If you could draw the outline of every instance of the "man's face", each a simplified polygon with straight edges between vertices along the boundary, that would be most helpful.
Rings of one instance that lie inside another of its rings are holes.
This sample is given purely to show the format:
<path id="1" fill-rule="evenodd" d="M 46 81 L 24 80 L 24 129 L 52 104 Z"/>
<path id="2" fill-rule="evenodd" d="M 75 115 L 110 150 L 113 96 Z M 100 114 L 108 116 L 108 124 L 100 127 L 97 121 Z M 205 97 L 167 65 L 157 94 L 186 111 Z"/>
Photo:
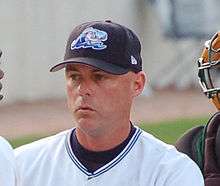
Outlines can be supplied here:
<path id="1" fill-rule="evenodd" d="M 86 132 L 100 132 L 104 130 L 111 130 L 114 125 L 119 125 L 125 121 L 129 121 L 130 117 L 130 111 L 133 98 L 139 94 L 142 90 L 137 91 L 136 74 L 132 72 L 122 75 L 113 75 L 89 66 L 81 64 L 76 64 L 72 65 L 68 65 L 66 68 L 66 78 L 68 105 L 71 112 L 76 122 L 77 127 Z"/>

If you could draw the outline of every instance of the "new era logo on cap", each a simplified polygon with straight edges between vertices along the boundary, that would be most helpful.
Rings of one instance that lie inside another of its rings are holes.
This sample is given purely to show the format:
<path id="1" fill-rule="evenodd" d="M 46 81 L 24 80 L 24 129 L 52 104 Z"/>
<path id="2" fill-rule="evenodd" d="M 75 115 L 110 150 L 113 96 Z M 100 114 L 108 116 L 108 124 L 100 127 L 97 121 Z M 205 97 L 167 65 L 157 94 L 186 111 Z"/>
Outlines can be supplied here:
<path id="1" fill-rule="evenodd" d="M 142 70 L 142 61 L 140 53 L 141 51 L 141 45 L 139 40 L 137 36 L 131 30 L 126 27 L 119 24 L 108 21 L 93 21 L 91 22 L 84 23 L 74 28 L 69 37 L 67 42 L 65 55 L 63 61 L 53 66 L 50 71 L 54 72 L 63 68 L 68 64 L 75 64 L 77 63 L 89 65 L 107 72 L 114 74 L 123 74 L 129 71 L 138 72 Z"/>
<path id="2" fill-rule="evenodd" d="M 131 56 L 131 64 L 135 65 L 139 64 L 138 63 L 134 56 Z"/>

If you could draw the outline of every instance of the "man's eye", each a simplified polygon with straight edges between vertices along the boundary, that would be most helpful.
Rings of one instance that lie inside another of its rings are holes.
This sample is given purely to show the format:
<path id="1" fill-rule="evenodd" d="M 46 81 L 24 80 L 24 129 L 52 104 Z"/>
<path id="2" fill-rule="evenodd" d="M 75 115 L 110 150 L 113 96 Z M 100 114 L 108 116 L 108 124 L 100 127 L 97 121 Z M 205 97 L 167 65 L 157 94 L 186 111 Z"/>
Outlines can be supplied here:
<path id="1" fill-rule="evenodd" d="M 95 74 L 94 77 L 95 80 L 98 81 L 102 80 L 106 77 L 102 74 Z"/>
<path id="2" fill-rule="evenodd" d="M 76 74 L 73 74 L 69 77 L 73 80 L 71 81 L 76 81 L 80 79 L 80 75 Z"/>

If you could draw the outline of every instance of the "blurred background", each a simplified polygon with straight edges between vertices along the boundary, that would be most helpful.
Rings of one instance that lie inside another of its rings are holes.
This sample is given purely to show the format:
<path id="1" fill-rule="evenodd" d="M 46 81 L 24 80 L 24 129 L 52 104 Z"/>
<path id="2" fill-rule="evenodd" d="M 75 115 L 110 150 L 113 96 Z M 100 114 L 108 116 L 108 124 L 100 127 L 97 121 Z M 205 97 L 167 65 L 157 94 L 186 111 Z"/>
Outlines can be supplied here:
<path id="1" fill-rule="evenodd" d="M 2 81 L 4 98 L 0 106 L 0 114 L 1 122 L 0 127 L 1 135 L 10 139 L 34 135 L 42 136 L 72 127 L 74 124 L 66 106 L 64 72 L 49 73 L 50 66 L 62 60 L 68 35 L 75 26 L 83 22 L 94 20 L 102 20 L 109 19 L 127 26 L 133 30 L 139 37 L 142 43 L 142 55 L 144 63 L 144 69 L 148 78 L 145 90 L 141 96 L 136 99 L 132 112 L 132 120 L 143 125 L 157 125 L 153 122 L 165 122 L 170 123 L 174 120 L 184 119 L 183 124 L 187 118 L 195 119 L 194 125 L 199 124 L 197 118 L 204 122 L 216 111 L 200 89 L 197 79 L 197 60 L 202 51 L 204 42 L 220 29 L 220 25 L 217 19 L 220 13 L 217 9 L 220 4 L 219 0 L 197 0 L 193 1 L 187 0 L 183 1 L 179 0 L 114 0 L 108 1 L 98 0 L 94 1 L 88 0 L 18 0 L 1 0 L 0 5 L 0 47 L 3 52 L 1 67 L 6 74 Z"/>

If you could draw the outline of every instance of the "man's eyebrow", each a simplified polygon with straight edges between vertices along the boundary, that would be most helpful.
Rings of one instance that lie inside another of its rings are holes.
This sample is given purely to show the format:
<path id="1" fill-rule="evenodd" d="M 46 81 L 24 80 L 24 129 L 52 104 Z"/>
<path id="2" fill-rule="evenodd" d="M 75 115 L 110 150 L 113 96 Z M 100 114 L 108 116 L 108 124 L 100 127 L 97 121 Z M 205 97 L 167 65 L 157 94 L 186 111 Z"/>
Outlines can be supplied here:
<path id="1" fill-rule="evenodd" d="M 106 72 L 100 69 L 95 68 L 95 69 L 92 70 L 92 72 L 97 72 L 106 73 Z"/>

